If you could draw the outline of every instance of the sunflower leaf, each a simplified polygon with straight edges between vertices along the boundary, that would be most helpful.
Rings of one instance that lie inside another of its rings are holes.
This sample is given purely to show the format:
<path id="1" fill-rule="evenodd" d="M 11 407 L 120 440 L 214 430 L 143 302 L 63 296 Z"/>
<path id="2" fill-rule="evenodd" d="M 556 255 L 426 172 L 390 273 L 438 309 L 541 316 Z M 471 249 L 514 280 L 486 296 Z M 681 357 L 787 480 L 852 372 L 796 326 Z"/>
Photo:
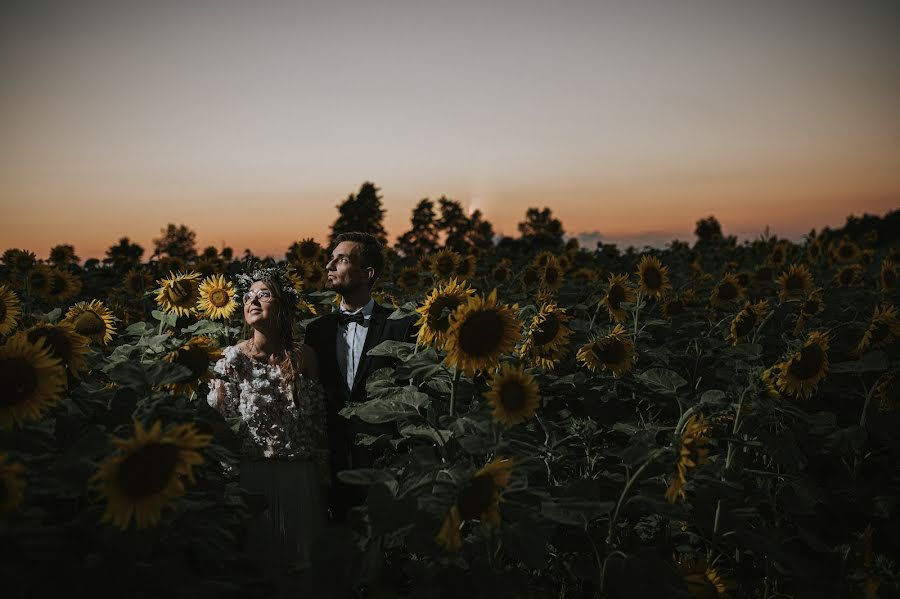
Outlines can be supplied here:
<path id="1" fill-rule="evenodd" d="M 338 480 L 346 484 L 364 486 L 373 485 L 382 482 L 392 483 L 396 484 L 397 482 L 393 475 L 386 471 L 372 468 L 360 468 L 362 469 L 345 470 L 337 473 Z"/>
<path id="2" fill-rule="evenodd" d="M 406 361 L 414 355 L 416 347 L 414 343 L 392 340 L 388 340 L 381 343 L 367 352 L 368 356 L 380 356 L 396 358 L 401 360 Z"/>
<path id="3" fill-rule="evenodd" d="M 648 386 L 658 391 L 675 394 L 679 388 L 687 384 L 686 380 L 675 372 L 671 370 L 659 368 L 653 368 L 640 373 L 636 378 L 640 380 Z"/>
<path id="4" fill-rule="evenodd" d="M 859 360 L 836 363 L 831 365 L 829 369 L 832 374 L 843 373 L 853 373 L 876 372 L 887 370 L 889 366 L 889 362 L 887 354 L 882 351 L 875 351 L 864 354 Z"/>

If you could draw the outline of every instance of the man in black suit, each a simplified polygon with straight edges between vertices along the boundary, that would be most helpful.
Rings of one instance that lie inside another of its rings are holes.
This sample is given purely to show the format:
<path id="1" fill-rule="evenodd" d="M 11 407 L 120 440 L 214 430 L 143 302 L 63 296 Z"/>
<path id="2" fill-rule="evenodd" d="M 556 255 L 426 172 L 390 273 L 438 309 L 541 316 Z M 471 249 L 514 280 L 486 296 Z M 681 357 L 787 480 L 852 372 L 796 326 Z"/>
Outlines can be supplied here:
<path id="1" fill-rule="evenodd" d="M 336 475 L 340 470 L 371 467 L 374 459 L 368 448 L 356 444 L 357 433 L 376 435 L 393 432 L 394 426 L 368 424 L 356 417 L 346 419 L 338 413 L 349 402 L 366 402 L 366 380 L 372 372 L 394 363 L 390 358 L 366 355 L 369 350 L 386 340 L 414 341 L 413 317 L 394 320 L 387 319 L 394 310 L 378 305 L 371 296 L 372 285 L 383 268 L 383 248 L 376 238 L 366 233 L 352 232 L 339 235 L 326 268 L 327 274 L 326 288 L 339 293 L 342 299 L 339 312 L 321 316 L 307 326 L 305 342 L 316 350 L 319 363 L 319 375 L 326 392 L 329 442 L 331 450 L 332 483 L 329 499 L 331 518 L 343 522 L 349 509 L 365 501 L 365 488 L 346 485 L 338 481 Z"/>

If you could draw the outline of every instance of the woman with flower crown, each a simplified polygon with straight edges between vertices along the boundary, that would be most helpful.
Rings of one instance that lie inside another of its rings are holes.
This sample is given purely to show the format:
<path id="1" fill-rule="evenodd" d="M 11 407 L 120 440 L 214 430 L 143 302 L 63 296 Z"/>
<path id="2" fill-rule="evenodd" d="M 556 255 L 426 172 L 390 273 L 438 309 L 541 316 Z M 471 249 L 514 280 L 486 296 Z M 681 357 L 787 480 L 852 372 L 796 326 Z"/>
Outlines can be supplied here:
<path id="1" fill-rule="evenodd" d="M 252 521 L 246 530 L 246 549 L 260 564 L 264 571 L 283 582 L 288 571 L 309 568 L 311 547 L 323 529 L 326 519 L 325 486 L 329 480 L 324 390 L 317 380 L 318 370 L 315 354 L 308 346 L 294 342 L 293 329 L 296 301 L 294 288 L 281 268 L 255 269 L 250 275 L 240 275 L 244 321 L 244 341 L 226 348 L 215 366 L 217 377 L 211 384 L 208 403 L 227 417 L 239 420 L 243 446 L 240 476 L 241 485 L 250 493 L 264 495 L 268 507 Z"/>

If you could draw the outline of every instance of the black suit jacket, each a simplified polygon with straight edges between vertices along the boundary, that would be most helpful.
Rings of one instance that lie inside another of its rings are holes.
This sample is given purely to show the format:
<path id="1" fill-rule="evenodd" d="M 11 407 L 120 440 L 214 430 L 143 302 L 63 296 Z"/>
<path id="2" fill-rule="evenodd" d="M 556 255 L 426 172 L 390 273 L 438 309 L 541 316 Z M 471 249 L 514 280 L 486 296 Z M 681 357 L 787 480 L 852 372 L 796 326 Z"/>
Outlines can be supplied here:
<path id="1" fill-rule="evenodd" d="M 315 350 L 319 363 L 319 377 L 326 392 L 328 433 L 331 452 L 332 483 L 329 504 L 334 518 L 342 520 L 351 506 L 361 504 L 365 498 L 365 488 L 347 486 L 337 480 L 337 472 L 347 469 L 371 467 L 374 457 L 368 447 L 355 445 L 356 436 L 361 433 L 375 435 L 393 432 L 395 427 L 391 425 L 375 425 L 366 423 L 356 417 L 346 419 L 338 413 L 349 402 L 357 403 L 367 401 L 366 382 L 371 373 L 381 368 L 395 365 L 396 360 L 383 356 L 368 356 L 367 352 L 385 340 L 414 341 L 414 317 L 392 320 L 387 318 L 394 310 L 375 303 L 362 353 L 355 377 L 352 390 L 347 388 L 345 375 L 340 371 L 337 360 L 336 345 L 338 329 L 338 318 L 336 313 L 326 314 L 309 323 L 306 330 L 305 342 Z"/>

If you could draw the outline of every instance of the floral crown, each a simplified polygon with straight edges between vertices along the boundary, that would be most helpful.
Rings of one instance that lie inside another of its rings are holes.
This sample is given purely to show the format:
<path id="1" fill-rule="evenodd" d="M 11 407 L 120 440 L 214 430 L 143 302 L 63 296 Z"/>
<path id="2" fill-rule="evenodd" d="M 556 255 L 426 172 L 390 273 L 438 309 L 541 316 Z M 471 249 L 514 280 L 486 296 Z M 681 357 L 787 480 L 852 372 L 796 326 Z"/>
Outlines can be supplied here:
<path id="1" fill-rule="evenodd" d="M 260 264 L 248 262 L 245 267 L 245 273 L 236 274 L 238 294 L 238 300 L 248 291 L 254 282 L 261 281 L 277 285 L 282 293 L 292 297 L 297 303 L 303 299 L 301 293 L 295 286 L 295 279 L 287 267 L 276 264 L 272 266 L 265 267 Z"/>

